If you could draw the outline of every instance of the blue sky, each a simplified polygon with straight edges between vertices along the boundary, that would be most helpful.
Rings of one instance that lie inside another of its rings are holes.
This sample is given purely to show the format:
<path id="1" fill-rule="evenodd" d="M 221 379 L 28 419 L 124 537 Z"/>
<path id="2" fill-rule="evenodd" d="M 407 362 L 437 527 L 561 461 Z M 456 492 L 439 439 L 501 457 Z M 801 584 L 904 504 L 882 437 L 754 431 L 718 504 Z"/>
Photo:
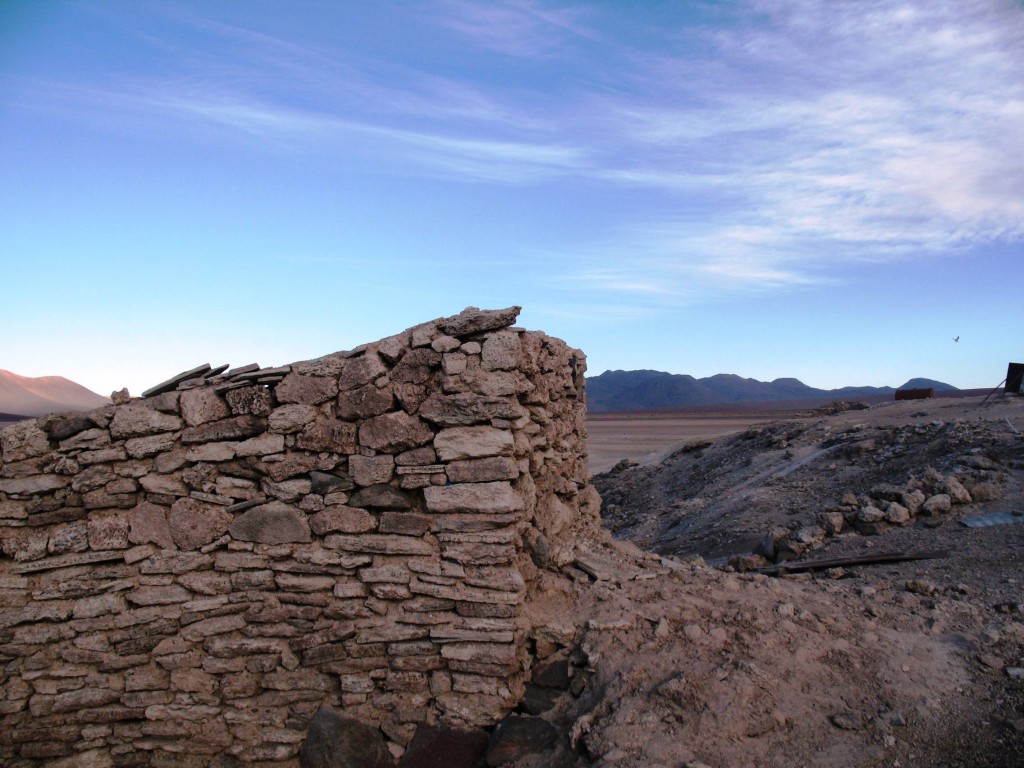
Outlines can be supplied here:
<path id="1" fill-rule="evenodd" d="M 200 362 L 279 364 L 346 349 L 466 307 L 524 306 L 519 324 L 562 337 L 587 352 L 592 376 L 608 369 L 649 368 L 699 376 L 728 372 L 765 380 L 792 375 L 813 386 L 896 385 L 924 375 L 962 387 L 993 387 L 1024 353 L 1024 4 L 1019 0 L 763 0 L 648 2 L 424 2 L 105 0 L 6 0 L 0 6 L 0 250 L 5 278 L 0 301 L 0 367 L 28 376 L 64 375 L 104 395 L 125 385 L 133 394 Z"/>

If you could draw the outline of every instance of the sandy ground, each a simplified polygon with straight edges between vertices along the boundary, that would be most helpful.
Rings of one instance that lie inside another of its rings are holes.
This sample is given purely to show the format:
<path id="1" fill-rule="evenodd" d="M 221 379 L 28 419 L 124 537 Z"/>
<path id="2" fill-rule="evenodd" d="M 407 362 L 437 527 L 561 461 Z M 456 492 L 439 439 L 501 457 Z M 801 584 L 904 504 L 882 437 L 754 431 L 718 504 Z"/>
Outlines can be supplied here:
<path id="1" fill-rule="evenodd" d="M 594 541 L 587 575 L 570 569 L 572 598 L 562 612 L 583 629 L 574 650 L 574 669 L 588 682 L 577 698 L 567 697 L 545 717 L 564 734 L 559 750 L 515 763 L 521 768 L 601 766 L 620 768 L 781 768 L 785 766 L 995 768 L 1024 765 L 1024 524 L 970 529 L 959 521 L 981 514 L 1024 510 L 1024 398 L 1006 398 L 985 407 L 979 399 L 890 404 L 868 410 L 806 415 L 739 430 L 738 419 L 592 419 L 595 462 L 658 452 L 659 446 L 708 440 L 701 431 L 722 428 L 727 436 L 595 480 L 605 499 L 605 525 L 626 541 Z M 738 550 L 776 525 L 803 530 L 846 494 L 863 499 L 881 485 L 904 484 L 932 470 L 962 479 L 979 497 L 938 516 L 921 517 L 868 534 L 845 530 L 806 553 L 810 559 L 884 551 L 945 551 L 942 558 L 776 577 L 713 567 L 698 556 Z"/>
<path id="2" fill-rule="evenodd" d="M 715 439 L 743 431 L 752 425 L 780 418 L 780 413 L 767 414 L 756 412 L 744 415 L 715 413 L 684 415 L 613 414 L 592 415 L 587 419 L 589 466 L 593 474 L 604 473 L 623 458 L 642 464 L 656 463 L 677 448 L 689 443 Z"/>

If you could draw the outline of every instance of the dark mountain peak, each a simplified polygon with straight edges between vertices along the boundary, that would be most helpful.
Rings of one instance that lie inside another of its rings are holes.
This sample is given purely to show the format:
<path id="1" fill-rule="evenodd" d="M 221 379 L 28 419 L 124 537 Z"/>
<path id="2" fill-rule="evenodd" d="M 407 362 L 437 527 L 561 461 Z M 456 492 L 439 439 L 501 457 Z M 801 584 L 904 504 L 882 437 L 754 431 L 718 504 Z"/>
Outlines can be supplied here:
<path id="1" fill-rule="evenodd" d="M 912 378 L 897 389 L 925 389 L 932 388 L 938 391 L 959 391 L 957 388 L 945 383 L 925 378 Z"/>
<path id="2" fill-rule="evenodd" d="M 614 370 L 588 379 L 588 408 L 591 413 L 648 410 L 734 403 L 783 401 L 788 400 L 821 400 L 892 395 L 895 389 L 888 387 L 845 387 L 840 389 L 826 390 L 813 388 L 792 377 L 781 377 L 768 383 L 730 373 L 721 373 L 699 379 L 689 375 L 674 374 L 646 369 L 637 371 Z M 948 391 L 956 388 L 933 380 L 917 378 L 906 383 L 903 388 L 931 388 Z"/>

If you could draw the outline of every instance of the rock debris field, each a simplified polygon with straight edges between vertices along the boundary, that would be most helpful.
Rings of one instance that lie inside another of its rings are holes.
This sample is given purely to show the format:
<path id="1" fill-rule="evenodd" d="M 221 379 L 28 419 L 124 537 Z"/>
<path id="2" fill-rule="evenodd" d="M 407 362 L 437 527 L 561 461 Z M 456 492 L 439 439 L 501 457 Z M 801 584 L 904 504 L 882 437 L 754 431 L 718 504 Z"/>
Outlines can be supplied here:
<path id="1" fill-rule="evenodd" d="M 0 599 L 0 762 L 12 766 L 288 768 L 571 767 L 767 768 L 774 766 L 1014 766 L 1024 752 L 1024 508 L 1024 398 L 1005 396 L 865 405 L 840 403 L 721 438 L 682 443 L 655 466 L 622 462 L 588 482 L 583 444 L 585 358 L 558 340 L 510 326 L 519 310 L 470 310 L 363 347 L 278 369 L 188 372 L 139 400 L 120 392 L 108 410 L 15 425 L 2 433 Z"/>
<path id="2" fill-rule="evenodd" d="M 684 563 L 658 579 L 598 582 L 591 626 L 581 644 L 604 690 L 598 705 L 573 726 L 578 737 L 604 765 L 773 766 L 1021 766 L 1024 753 L 1024 523 L 1024 437 L 1024 398 L 998 395 L 982 405 L 982 398 L 891 403 L 870 407 L 838 403 L 797 418 L 756 426 L 730 438 L 681 446 L 657 466 L 623 464 L 593 479 L 603 498 L 602 520 L 617 538 L 634 542 L 664 563 Z M 873 557 L 887 553 L 930 555 L 928 559 L 787 573 L 784 566 L 811 560 Z M 998 523 L 976 528 L 962 524 L 975 519 Z M 593 630 L 617 622 L 629 628 Z"/>

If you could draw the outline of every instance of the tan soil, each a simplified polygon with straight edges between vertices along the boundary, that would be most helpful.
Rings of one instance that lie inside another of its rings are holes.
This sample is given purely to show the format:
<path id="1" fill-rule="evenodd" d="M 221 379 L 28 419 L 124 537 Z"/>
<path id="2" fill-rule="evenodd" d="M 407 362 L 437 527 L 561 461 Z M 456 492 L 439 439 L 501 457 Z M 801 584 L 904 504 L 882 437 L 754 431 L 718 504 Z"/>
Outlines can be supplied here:
<path id="1" fill-rule="evenodd" d="M 589 683 L 580 698 L 567 697 L 547 718 L 560 726 L 576 749 L 520 761 L 520 765 L 684 766 L 720 768 L 744 766 L 1014 766 L 1024 764 L 1024 682 L 1015 670 L 1024 666 L 1024 524 L 968 529 L 957 520 L 985 512 L 1023 510 L 1024 438 L 1024 398 L 1001 398 L 982 408 L 980 398 L 905 403 L 785 420 L 673 454 L 657 465 L 621 468 L 595 480 L 605 499 L 606 525 L 661 555 L 610 539 L 594 549 L 605 576 L 595 583 L 581 571 L 571 586 L 579 602 L 575 619 L 585 627 L 575 657 Z M 906 482 L 928 468 L 988 487 L 983 500 L 956 507 L 941 519 L 917 519 L 870 537 L 850 532 L 828 539 L 809 558 L 894 550 L 949 550 L 945 558 L 779 578 L 714 568 L 696 555 L 722 557 L 779 524 L 807 525 L 845 493 L 864 494 L 873 484 Z M 963 466 L 964 456 L 988 456 L 995 468 L 984 473 Z"/>

